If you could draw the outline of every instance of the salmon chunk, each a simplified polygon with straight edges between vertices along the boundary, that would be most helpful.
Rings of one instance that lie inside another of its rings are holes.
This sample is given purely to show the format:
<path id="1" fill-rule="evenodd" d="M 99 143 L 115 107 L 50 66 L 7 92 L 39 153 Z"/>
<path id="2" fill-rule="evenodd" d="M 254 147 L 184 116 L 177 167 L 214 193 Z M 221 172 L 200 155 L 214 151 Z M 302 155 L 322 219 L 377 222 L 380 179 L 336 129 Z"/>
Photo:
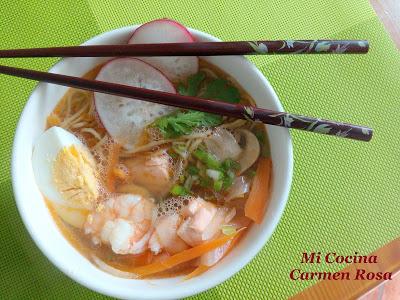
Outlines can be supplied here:
<path id="1" fill-rule="evenodd" d="M 149 191 L 154 197 L 164 197 L 169 191 L 172 184 L 172 165 L 170 156 L 164 151 L 157 151 L 159 152 L 141 154 L 129 159 L 125 160 L 124 163 L 129 170 L 130 176 L 130 181 L 133 183 L 143 187 Z"/>

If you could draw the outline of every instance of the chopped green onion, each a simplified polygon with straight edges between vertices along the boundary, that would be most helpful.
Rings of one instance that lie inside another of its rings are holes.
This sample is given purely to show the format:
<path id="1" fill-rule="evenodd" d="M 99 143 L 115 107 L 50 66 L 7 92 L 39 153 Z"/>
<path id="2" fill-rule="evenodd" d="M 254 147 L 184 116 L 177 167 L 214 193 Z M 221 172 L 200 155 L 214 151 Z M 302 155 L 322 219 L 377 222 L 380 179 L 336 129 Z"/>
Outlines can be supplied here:
<path id="1" fill-rule="evenodd" d="M 183 196 L 188 194 L 187 190 L 182 186 L 180 185 L 175 184 L 177 185 L 175 185 L 171 188 L 170 193 L 175 196 Z"/>
<path id="2" fill-rule="evenodd" d="M 225 171 L 230 170 L 236 170 L 240 169 L 240 164 L 232 159 L 230 158 L 228 158 L 223 161 L 221 166 Z"/>
<path id="3" fill-rule="evenodd" d="M 193 175 L 196 171 L 200 176 L 200 186 L 208 188 L 212 187 L 217 192 L 228 189 L 232 185 L 235 178 L 234 170 L 237 170 L 240 166 L 237 162 L 229 158 L 220 163 L 214 155 L 206 151 L 201 148 L 197 148 L 193 153 L 195 157 L 199 160 L 198 165 L 200 167 L 195 169 L 189 165 L 188 169 L 188 173 L 192 172 Z M 205 165 L 207 169 L 203 169 L 201 162 Z"/>
<path id="4" fill-rule="evenodd" d="M 222 228 L 222 232 L 223 234 L 228 236 L 232 235 L 236 233 L 236 229 L 235 226 L 231 225 L 223 225 Z"/>
<path id="5" fill-rule="evenodd" d="M 228 189 L 231 185 L 232 187 L 233 182 L 235 178 L 235 174 L 231 171 L 229 171 L 225 174 L 227 175 L 223 177 L 223 189 Z"/>
<path id="6" fill-rule="evenodd" d="M 211 178 L 215 181 L 223 178 L 224 176 L 222 172 L 217 170 L 211 169 L 207 169 L 206 172 L 207 176 Z"/>
<path id="7" fill-rule="evenodd" d="M 199 168 L 197 168 L 197 167 L 193 165 L 189 165 L 187 168 L 187 170 L 190 176 L 191 175 L 195 175 L 199 174 Z"/>
<path id="8" fill-rule="evenodd" d="M 195 180 L 196 180 L 195 176 L 188 176 L 185 181 L 184 184 L 184 188 L 187 190 L 185 191 L 190 191 Z"/>
<path id="9" fill-rule="evenodd" d="M 216 182 L 215 180 L 213 186 L 214 190 L 218 192 L 222 190 L 223 184 L 223 180 L 217 180 Z"/>
<path id="10" fill-rule="evenodd" d="M 205 164 L 206 164 L 207 167 L 211 169 L 217 169 L 220 167 L 220 163 L 219 162 L 214 155 L 205 151 L 201 149 L 196 149 L 193 154 L 194 154 L 195 157 Z"/>
<path id="11" fill-rule="evenodd" d="M 199 168 L 199 173 L 198 175 L 202 177 L 206 177 L 206 169 L 207 169 L 205 165 L 199 161 L 197 163 L 198 170 Z"/>
<path id="12" fill-rule="evenodd" d="M 205 188 L 209 188 L 213 185 L 213 181 L 208 177 L 200 177 L 199 181 L 200 186 Z"/>

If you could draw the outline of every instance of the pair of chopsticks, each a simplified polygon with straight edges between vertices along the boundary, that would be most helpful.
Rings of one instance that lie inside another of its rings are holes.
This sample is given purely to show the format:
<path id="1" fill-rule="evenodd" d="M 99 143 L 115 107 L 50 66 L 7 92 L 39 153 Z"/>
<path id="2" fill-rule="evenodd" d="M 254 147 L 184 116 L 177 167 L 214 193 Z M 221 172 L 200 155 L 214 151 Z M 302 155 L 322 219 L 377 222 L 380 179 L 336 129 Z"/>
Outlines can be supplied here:
<path id="1" fill-rule="evenodd" d="M 344 123 L 265 109 L 238 104 L 234 104 L 199 98 L 168 93 L 118 84 L 63 75 L 10 67 L 0 65 L 0 74 L 4 74 L 97 92 L 142 100 L 186 109 L 190 109 L 260 122 L 267 124 L 324 134 L 364 141 L 369 141 L 372 137 L 372 128 Z M 339 54 L 360 53 L 366 53 L 369 47 L 367 41 L 339 40 L 319 40 L 315 41 L 307 40 L 294 41 L 290 40 L 280 41 L 224 42 L 177 43 L 157 44 L 107 45 L 26 49 L 0 50 L 0 58 L 33 57 L 94 57 L 137 56 L 203 56 L 226 55 L 264 54 L 316 54 L 335 53 Z"/>

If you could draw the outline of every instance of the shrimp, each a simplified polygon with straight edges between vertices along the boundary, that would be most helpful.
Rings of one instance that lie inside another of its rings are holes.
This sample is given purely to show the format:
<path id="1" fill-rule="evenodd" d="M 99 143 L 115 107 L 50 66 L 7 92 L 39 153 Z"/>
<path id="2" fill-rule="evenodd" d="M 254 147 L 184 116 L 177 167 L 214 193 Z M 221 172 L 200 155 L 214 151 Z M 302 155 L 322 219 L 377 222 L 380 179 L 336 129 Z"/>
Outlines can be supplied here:
<path id="1" fill-rule="evenodd" d="M 218 207 L 214 204 L 205 201 L 199 197 L 185 197 L 180 208 L 176 210 L 178 199 L 170 198 L 173 209 L 164 214 L 155 217 L 156 208 L 150 198 L 132 194 L 121 194 L 107 200 L 93 213 L 89 214 L 84 227 L 85 233 L 91 235 L 92 241 L 96 246 L 103 243 L 111 246 L 114 253 L 121 254 L 139 254 L 149 249 L 155 254 L 165 253 L 172 255 L 194 246 L 201 244 L 216 237 L 221 234 L 222 225 L 226 224 L 232 220 L 236 212 L 235 208 Z"/>
<path id="2" fill-rule="evenodd" d="M 129 194 L 123 194 L 110 198 L 103 203 L 99 205 L 95 212 L 89 214 L 84 225 L 84 230 L 85 234 L 91 235 L 92 242 L 96 245 L 103 243 L 110 245 L 113 251 L 118 254 L 140 254 L 147 250 L 148 246 L 148 242 L 152 233 L 152 220 L 154 205 L 151 199 L 139 195 Z"/>

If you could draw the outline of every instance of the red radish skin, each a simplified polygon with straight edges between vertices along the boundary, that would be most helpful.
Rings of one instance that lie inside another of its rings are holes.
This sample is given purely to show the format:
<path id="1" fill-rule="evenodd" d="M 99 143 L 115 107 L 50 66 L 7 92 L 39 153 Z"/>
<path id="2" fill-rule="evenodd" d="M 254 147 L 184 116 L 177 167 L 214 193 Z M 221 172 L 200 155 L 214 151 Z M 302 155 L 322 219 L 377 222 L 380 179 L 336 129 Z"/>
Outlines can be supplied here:
<path id="1" fill-rule="evenodd" d="M 177 108 L 139 100 L 134 100 L 122 97 L 95 92 L 94 95 L 96 111 L 102 124 L 113 139 L 126 148 L 133 148 L 143 129 L 157 118 L 166 114 L 173 112 Z M 96 80 L 109 82 L 162 91 L 172 93 L 176 93 L 175 87 L 162 72 L 144 61 L 134 58 L 120 58 L 110 60 L 105 64 L 97 75 Z"/>
<path id="2" fill-rule="evenodd" d="M 144 25 L 146 25 L 157 22 L 167 22 L 171 23 L 171 25 L 179 27 L 182 31 L 183 34 L 183 32 L 186 34 L 187 40 L 191 42 L 195 42 L 196 41 L 194 37 L 184 25 L 174 20 L 166 18 L 161 18 L 163 19 L 157 19 L 143 24 L 135 30 L 134 31 L 130 36 L 128 40 L 128 44 L 130 44 L 130 42 L 135 34 L 136 34 L 142 30 Z"/>
<path id="3" fill-rule="evenodd" d="M 195 40 L 188 30 L 184 26 L 173 20 L 167 19 L 159 19 L 144 24 L 136 29 L 129 40 L 128 44 L 164 43 L 183 43 L 185 42 L 190 43 L 195 42 Z M 198 57 L 194 56 L 188 57 L 142 57 L 141 59 L 149 63 L 159 69 L 171 80 L 175 82 L 186 79 L 190 75 L 197 73 L 199 66 Z"/>

